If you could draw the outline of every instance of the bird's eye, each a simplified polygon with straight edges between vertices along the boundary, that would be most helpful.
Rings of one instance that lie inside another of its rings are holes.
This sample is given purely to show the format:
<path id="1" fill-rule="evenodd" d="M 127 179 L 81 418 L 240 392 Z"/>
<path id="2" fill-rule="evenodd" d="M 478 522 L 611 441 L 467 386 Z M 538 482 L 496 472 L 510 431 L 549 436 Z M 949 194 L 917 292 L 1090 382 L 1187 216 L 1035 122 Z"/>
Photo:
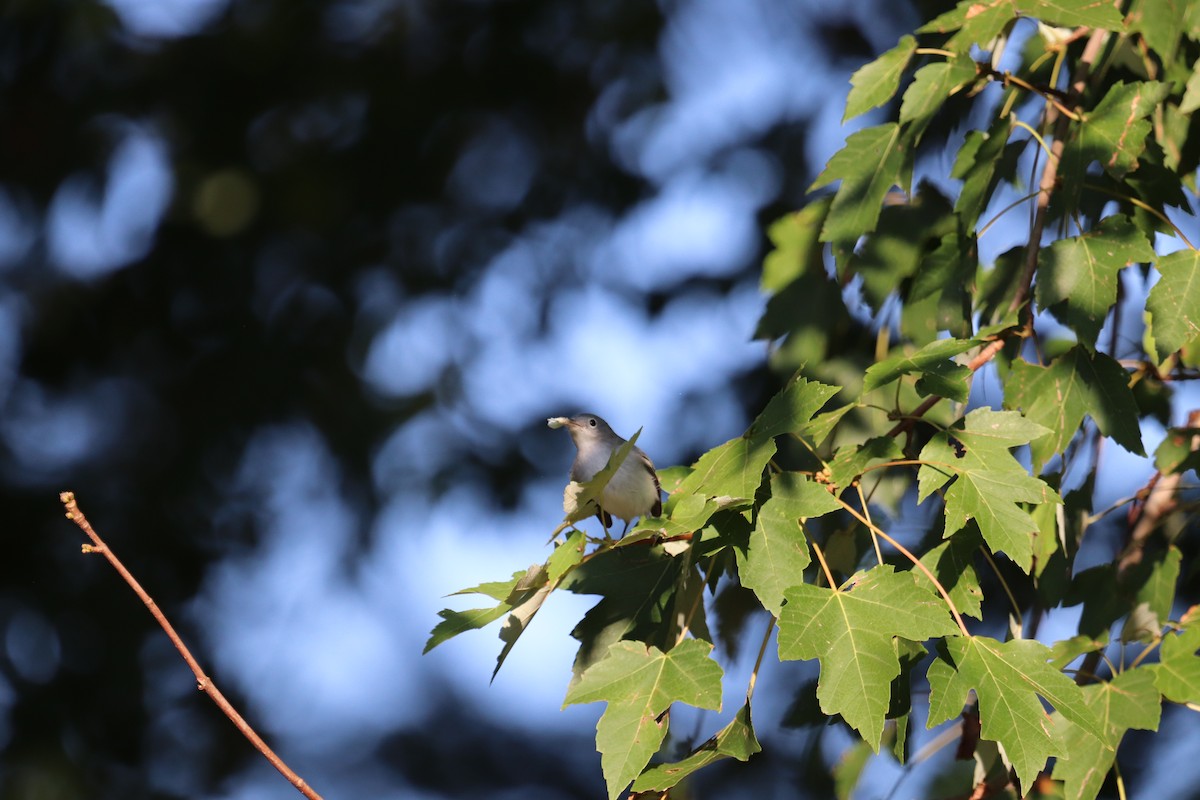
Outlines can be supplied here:
<path id="1" fill-rule="evenodd" d="M 589 418 L 588 423 L 593 428 L 597 426 L 597 420 L 594 418 Z"/>

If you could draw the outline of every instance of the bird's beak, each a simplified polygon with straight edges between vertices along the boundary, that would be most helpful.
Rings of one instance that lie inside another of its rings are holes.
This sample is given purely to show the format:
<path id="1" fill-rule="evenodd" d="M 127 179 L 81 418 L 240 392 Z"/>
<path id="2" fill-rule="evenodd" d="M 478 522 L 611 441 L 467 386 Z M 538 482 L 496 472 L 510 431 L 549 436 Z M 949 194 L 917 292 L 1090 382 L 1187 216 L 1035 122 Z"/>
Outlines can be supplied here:
<path id="1" fill-rule="evenodd" d="M 547 420 L 548 428 L 556 429 L 570 424 L 570 419 L 566 417 L 552 417 Z"/>

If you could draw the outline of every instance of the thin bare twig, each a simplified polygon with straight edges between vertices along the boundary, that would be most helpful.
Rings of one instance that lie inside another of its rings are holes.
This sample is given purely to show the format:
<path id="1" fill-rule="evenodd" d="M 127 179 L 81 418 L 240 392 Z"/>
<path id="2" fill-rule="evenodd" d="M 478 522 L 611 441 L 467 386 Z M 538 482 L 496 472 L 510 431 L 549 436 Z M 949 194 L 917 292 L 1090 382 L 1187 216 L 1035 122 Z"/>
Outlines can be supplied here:
<path id="1" fill-rule="evenodd" d="M 195 676 L 199 689 L 207 694 L 212 700 L 264 757 L 302 794 L 311 800 L 321 800 L 321 796 L 283 762 L 261 738 L 228 701 L 202 669 L 174 628 L 154 601 L 92 527 L 78 506 L 72 492 L 62 492 L 59 497 L 66 509 L 66 517 L 72 521 L 91 539 L 92 544 L 83 544 L 83 553 L 101 553 L 146 606 L 155 620 L 159 623 Z"/>

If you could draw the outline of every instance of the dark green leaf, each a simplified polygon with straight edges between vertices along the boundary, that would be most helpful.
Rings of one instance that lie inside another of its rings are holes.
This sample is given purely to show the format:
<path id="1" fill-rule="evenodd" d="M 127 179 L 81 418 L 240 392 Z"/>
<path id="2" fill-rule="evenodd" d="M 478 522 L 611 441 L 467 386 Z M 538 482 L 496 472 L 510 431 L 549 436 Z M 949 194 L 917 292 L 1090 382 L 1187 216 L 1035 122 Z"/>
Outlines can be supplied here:
<path id="1" fill-rule="evenodd" d="M 1101 431 L 1135 454 L 1144 455 L 1138 422 L 1138 410 L 1128 384 L 1128 373 L 1108 355 L 1077 346 L 1047 367 L 1033 365 L 1019 359 L 1012 361 L 1012 372 L 1005 386 L 1005 406 L 1022 409 L 1026 417 L 1048 428 L 1049 433 L 1030 444 L 1034 468 L 1037 472 L 1053 456 L 1060 453 L 1079 430 L 1084 417 L 1090 413 Z"/>
<path id="2" fill-rule="evenodd" d="M 869 467 L 903 458 L 903 452 L 894 437 L 880 436 L 871 439 L 860 445 L 847 445 L 839 449 L 829 466 L 831 483 L 839 493 L 849 487 Z"/>
<path id="3" fill-rule="evenodd" d="M 1200 469 L 1200 451 L 1195 447 L 1196 437 L 1200 435 L 1200 429 L 1192 428 L 1169 428 L 1163 440 L 1155 452 L 1155 468 L 1164 474 L 1180 474 L 1188 470 Z"/>
<path id="4" fill-rule="evenodd" d="M 814 190 L 840 179 L 842 183 L 836 194 L 819 240 L 844 247 L 851 246 L 861 235 L 875 230 L 885 195 L 893 187 L 902 183 L 906 160 L 910 157 L 907 140 L 903 137 L 897 124 L 890 123 L 858 131 L 849 136 L 844 147 L 834 155 L 809 190 Z"/>
<path id="5" fill-rule="evenodd" d="M 898 89 L 900 78 L 907 66 L 916 47 L 916 39 L 910 35 L 904 35 L 896 46 L 856 71 L 849 79 L 852 87 L 847 97 L 843 122 L 888 101 Z"/>
<path id="6" fill-rule="evenodd" d="M 863 386 L 864 393 L 876 389 L 913 372 L 931 375 L 950 391 L 954 392 L 952 399 L 966 400 L 965 395 L 961 390 L 966 388 L 965 383 L 960 387 L 957 380 L 965 377 L 960 373 L 946 373 L 943 368 L 953 366 L 948 360 L 979 345 L 979 340 L 939 339 L 922 347 L 912 354 L 898 353 L 876 363 L 866 370 Z M 957 379 L 951 384 L 946 384 L 945 380 L 952 375 Z"/>
<path id="7" fill-rule="evenodd" d="M 786 215 L 775 221 L 768 229 L 767 234 L 773 248 L 764 259 L 762 276 L 760 284 L 763 291 L 772 294 L 777 293 L 804 274 L 823 275 L 822 245 L 819 240 L 819 232 L 826 218 L 832 198 L 823 196 L 813 201 L 799 211 Z"/>
<path id="8" fill-rule="evenodd" d="M 1083 344 L 1092 348 L 1110 308 L 1116 301 L 1118 272 L 1129 264 L 1152 261 L 1156 255 L 1144 235 L 1127 216 L 1114 215 L 1104 219 L 1094 230 L 1076 237 L 1058 240 L 1042 253 L 1036 289 L 1038 304 L 1052 309 L 1055 314 L 1078 333 Z"/>
<path id="9" fill-rule="evenodd" d="M 1103 737 L 1092 736 L 1056 713 L 1055 722 L 1063 737 L 1068 756 L 1057 760 L 1053 773 L 1054 779 L 1064 781 L 1063 793 L 1066 800 L 1093 800 L 1098 794 L 1115 759 L 1117 748 L 1127 729 L 1158 730 L 1161 699 L 1154 685 L 1153 672 L 1147 668 L 1126 670 L 1108 682 L 1088 685 L 1083 688 L 1086 703 L 1096 714 L 1107 732 Z"/>

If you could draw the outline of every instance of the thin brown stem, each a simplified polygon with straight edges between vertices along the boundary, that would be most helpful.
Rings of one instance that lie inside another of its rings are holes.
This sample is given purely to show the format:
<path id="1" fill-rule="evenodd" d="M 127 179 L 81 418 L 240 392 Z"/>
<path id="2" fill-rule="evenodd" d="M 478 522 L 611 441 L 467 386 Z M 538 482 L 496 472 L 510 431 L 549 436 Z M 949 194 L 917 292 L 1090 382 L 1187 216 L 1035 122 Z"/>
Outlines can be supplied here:
<path id="1" fill-rule="evenodd" d="M 917 421 L 943 398 L 937 395 L 931 395 L 919 406 L 890 430 L 887 435 L 893 437 L 911 430 Z M 973 373 L 992 360 L 1004 346 L 1006 340 L 1002 338 L 996 338 L 980 351 L 967 365 L 968 369 Z"/>
<path id="2" fill-rule="evenodd" d="M 199 689 L 205 692 L 251 743 L 300 793 L 311 800 L 321 800 L 321 796 L 283 762 L 252 728 L 229 702 L 202 669 L 172 625 L 154 601 L 92 527 L 78 506 L 72 492 L 61 492 L 60 498 L 66 509 L 66 517 L 71 520 L 91 539 L 92 544 L 83 544 L 83 553 L 101 553 L 141 600 L 165 632 L 195 676 Z"/>
<path id="3" fill-rule="evenodd" d="M 746 704 L 750 704 L 756 685 L 757 678 L 773 630 L 777 622 L 777 618 L 772 615 L 762 640 L 755 664 L 749 679 L 746 695 Z"/>
<path id="4" fill-rule="evenodd" d="M 963 635 L 967 637 L 971 636 L 956 606 L 945 588 L 924 563 L 919 560 L 914 554 L 892 537 L 869 521 L 850 505 L 838 497 L 837 502 L 854 517 L 894 547 L 930 580 L 946 602 L 955 620 Z M 822 556 L 822 565 L 824 561 Z"/>
<path id="5" fill-rule="evenodd" d="M 1027 327 L 1032 326 L 1032 316 L 1029 300 L 1029 296 L 1040 250 L 1040 245 L 1051 196 L 1056 184 L 1059 164 L 1065 148 L 1071 117 L 1057 112 L 1057 105 L 1047 108 L 1047 121 L 1054 121 L 1054 135 L 1051 147 L 1051 157 L 1047 159 L 1039 185 L 1035 214 L 1026 251 L 1026 260 L 1009 312 L 1020 312 Z M 1067 98 L 1066 106 L 1075 107 L 1082 96 L 1092 64 L 1098 56 L 1108 35 L 1106 31 L 1099 29 L 1092 32 L 1077 65 Z"/>
<path id="6" fill-rule="evenodd" d="M 813 537 L 809 534 L 808 538 L 811 545 L 819 560 L 828 584 L 831 589 L 836 589 L 836 585 L 831 571 L 825 558 L 822 550 Z"/>

